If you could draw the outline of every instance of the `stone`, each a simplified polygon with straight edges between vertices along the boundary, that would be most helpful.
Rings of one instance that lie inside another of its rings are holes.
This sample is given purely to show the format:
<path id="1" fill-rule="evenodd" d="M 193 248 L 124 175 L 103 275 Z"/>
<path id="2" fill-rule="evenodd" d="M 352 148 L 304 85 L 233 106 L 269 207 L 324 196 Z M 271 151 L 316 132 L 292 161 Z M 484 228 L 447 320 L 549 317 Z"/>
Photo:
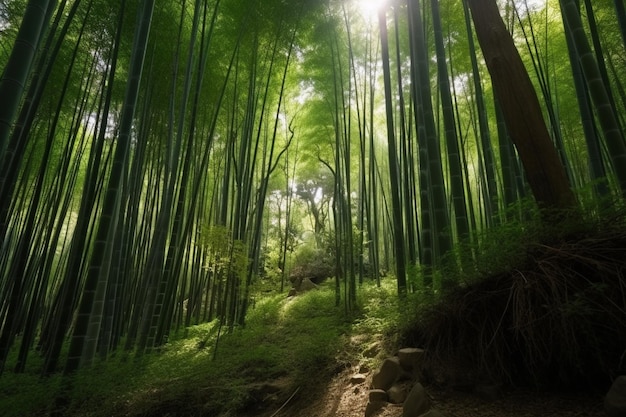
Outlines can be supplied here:
<path id="1" fill-rule="evenodd" d="M 421 365 L 422 359 L 424 354 L 424 350 L 419 348 L 403 348 L 398 351 L 398 356 L 401 367 L 409 371 L 418 369 Z"/>
<path id="2" fill-rule="evenodd" d="M 392 357 L 384 360 L 379 371 L 373 376 L 372 381 L 372 388 L 377 389 L 388 390 L 393 384 L 397 380 L 401 373 L 401 369 L 398 357 Z"/>
<path id="3" fill-rule="evenodd" d="M 604 406 L 605 411 L 609 417 L 626 417 L 626 375 L 623 375 L 616 378 L 607 394 L 605 395 Z"/>
<path id="4" fill-rule="evenodd" d="M 294 288 L 292 288 L 289 290 L 288 297 L 292 297 L 297 295 L 297 290 Z"/>
<path id="5" fill-rule="evenodd" d="M 379 389 L 373 389 L 369 391 L 369 395 L 368 395 L 370 403 L 371 402 L 387 402 L 388 397 L 386 391 Z"/>
<path id="6" fill-rule="evenodd" d="M 374 416 L 381 410 L 385 407 L 387 403 L 385 402 L 368 402 L 368 403 L 365 410 L 365 417 L 372 417 Z"/>
<path id="7" fill-rule="evenodd" d="M 352 376 L 350 379 L 351 384 L 360 384 L 366 381 L 366 375 L 359 373 L 356 374 L 352 375 Z"/>
<path id="8" fill-rule="evenodd" d="M 296 289 L 300 292 L 304 292 L 318 288 L 319 287 L 308 278 L 303 278 L 300 284 Z"/>
<path id="9" fill-rule="evenodd" d="M 410 371 L 406 370 L 402 367 L 401 373 L 398 379 L 398 380 L 403 381 L 411 381 L 418 382 L 420 379 L 419 370 L 414 370 Z"/>
<path id="10" fill-rule="evenodd" d="M 407 396 L 407 391 L 404 385 L 395 384 L 387 391 L 388 401 L 394 404 L 399 404 L 404 402 Z"/>
<path id="11" fill-rule="evenodd" d="M 426 393 L 424 388 L 418 381 L 413 387 L 404 402 L 403 409 L 402 417 L 418 417 L 425 413 L 429 410 L 430 406 L 430 400 Z"/>

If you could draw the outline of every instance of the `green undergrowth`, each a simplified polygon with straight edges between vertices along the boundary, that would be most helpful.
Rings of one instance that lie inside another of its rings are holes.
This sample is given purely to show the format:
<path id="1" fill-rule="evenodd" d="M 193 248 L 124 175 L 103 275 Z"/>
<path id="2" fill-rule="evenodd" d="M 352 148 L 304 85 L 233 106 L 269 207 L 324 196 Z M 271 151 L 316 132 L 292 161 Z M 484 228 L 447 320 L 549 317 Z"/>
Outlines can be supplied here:
<path id="1" fill-rule="evenodd" d="M 173 337 L 160 351 L 139 356 L 133 353 L 118 353 L 79 372 L 71 379 L 70 403 L 61 415 L 74 416 L 186 416 L 195 415 L 218 416 L 253 414 L 260 405 L 277 407 L 295 391 L 308 392 L 340 370 L 357 362 L 374 359 L 360 357 L 367 343 L 376 341 L 383 346 L 392 346 L 400 324 L 409 310 L 398 301 L 394 281 L 390 279 L 379 288 L 369 284 L 361 286 L 357 310 L 346 315 L 343 306 L 335 307 L 335 292 L 330 282 L 314 291 L 291 298 L 281 295 L 262 298 L 250 309 L 245 326 L 230 333 L 225 328 L 217 344 L 218 322 L 212 322 L 188 328 L 184 337 Z M 64 382 L 59 375 L 41 379 L 34 368 L 20 375 L 7 372 L 0 378 L 0 408 L 5 416 L 50 416 L 57 393 Z M 351 340 L 354 334 L 365 335 L 364 341 L 355 345 Z"/>

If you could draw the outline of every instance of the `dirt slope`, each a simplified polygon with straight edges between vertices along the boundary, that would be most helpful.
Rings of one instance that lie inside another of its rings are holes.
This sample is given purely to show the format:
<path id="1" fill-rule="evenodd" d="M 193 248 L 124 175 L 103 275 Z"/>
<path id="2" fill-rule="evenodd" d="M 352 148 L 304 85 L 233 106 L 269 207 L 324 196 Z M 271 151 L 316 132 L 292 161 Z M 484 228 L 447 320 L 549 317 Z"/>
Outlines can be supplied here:
<path id="1" fill-rule="evenodd" d="M 601 394 L 569 393 L 543 393 L 526 390 L 515 390 L 504 392 L 503 397 L 492 402 L 482 399 L 472 394 L 456 390 L 427 386 L 427 391 L 432 401 L 433 406 L 449 417 L 601 417 L 605 417 L 602 403 L 603 399 Z M 355 385 L 350 382 L 350 377 L 356 372 L 352 368 L 339 373 L 325 386 L 308 386 L 299 387 L 295 395 L 286 403 L 277 405 L 257 417 L 364 417 L 367 400 L 370 377 L 364 383 Z M 390 405 L 375 415 L 379 417 L 402 417 L 402 406 Z"/>

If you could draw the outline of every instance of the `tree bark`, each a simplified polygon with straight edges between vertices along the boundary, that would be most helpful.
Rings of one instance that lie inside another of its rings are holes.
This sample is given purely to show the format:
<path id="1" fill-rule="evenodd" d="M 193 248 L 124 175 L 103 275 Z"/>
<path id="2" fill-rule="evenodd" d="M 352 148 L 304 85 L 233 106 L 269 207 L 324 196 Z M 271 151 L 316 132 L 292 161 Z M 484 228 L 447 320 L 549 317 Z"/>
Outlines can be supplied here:
<path id="1" fill-rule="evenodd" d="M 502 19 L 495 0 L 467 0 L 471 11 L 477 37 L 486 63 L 491 76 L 494 93 L 500 103 L 503 115 L 511 138 L 515 145 L 526 172 L 528 182 L 539 206 L 546 209 L 570 209 L 576 206 L 576 200 L 557 152 L 551 140 L 536 93 L 513 40 Z"/>

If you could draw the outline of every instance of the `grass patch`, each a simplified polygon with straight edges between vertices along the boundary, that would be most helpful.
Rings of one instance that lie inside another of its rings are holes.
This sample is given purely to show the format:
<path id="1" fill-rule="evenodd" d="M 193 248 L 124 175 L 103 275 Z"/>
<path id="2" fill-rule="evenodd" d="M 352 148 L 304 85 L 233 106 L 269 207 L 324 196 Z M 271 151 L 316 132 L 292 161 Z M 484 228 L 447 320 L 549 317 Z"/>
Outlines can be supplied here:
<path id="1" fill-rule="evenodd" d="M 280 295 L 262 298 L 250 309 L 245 326 L 222 336 L 215 353 L 217 321 L 187 328 L 183 339 L 174 337 L 158 352 L 138 357 L 132 352 L 117 354 L 75 374 L 71 381 L 72 388 L 70 402 L 63 415 L 101 417 L 114 415 L 133 416 L 183 416 L 200 415 L 225 416 L 254 410 L 261 404 L 277 407 L 299 387 L 301 395 L 309 395 L 311 387 L 326 381 L 340 366 L 346 366 L 354 359 L 349 352 L 349 335 L 355 332 L 386 335 L 397 333 L 397 320 L 403 310 L 395 297 L 395 281 L 391 280 L 380 288 L 366 284 L 362 287 L 360 302 L 363 307 L 352 316 L 346 318 L 342 307 L 335 307 L 334 285 L 321 285 L 319 289 L 291 298 Z M 64 382 L 59 375 L 41 379 L 34 367 L 23 374 L 13 374 L 7 371 L 0 379 L 0 408 L 5 416 L 45 416 L 51 413 L 55 398 Z"/>
<path id="2" fill-rule="evenodd" d="M 254 408 L 268 396 L 280 397 L 290 394 L 290 389 L 304 383 L 313 375 L 322 375 L 333 359 L 347 325 L 334 305 L 334 294 L 329 290 L 319 290 L 288 300 L 283 296 L 273 296 L 259 301 L 250 311 L 246 326 L 222 336 L 215 355 L 215 339 L 205 336 L 212 331 L 208 329 L 189 331 L 190 336 L 196 334 L 195 338 L 182 339 L 170 343 L 156 359 L 150 358 L 152 372 L 146 373 L 150 378 L 143 378 L 140 392 L 129 393 L 124 402 L 127 415 L 165 415 L 169 412 L 176 415 L 194 415 L 200 412 L 207 415 L 218 415 L 227 411 L 237 411 Z M 277 381 L 282 381 L 280 386 L 271 385 Z M 171 366 L 171 371 L 163 373 Z"/>

